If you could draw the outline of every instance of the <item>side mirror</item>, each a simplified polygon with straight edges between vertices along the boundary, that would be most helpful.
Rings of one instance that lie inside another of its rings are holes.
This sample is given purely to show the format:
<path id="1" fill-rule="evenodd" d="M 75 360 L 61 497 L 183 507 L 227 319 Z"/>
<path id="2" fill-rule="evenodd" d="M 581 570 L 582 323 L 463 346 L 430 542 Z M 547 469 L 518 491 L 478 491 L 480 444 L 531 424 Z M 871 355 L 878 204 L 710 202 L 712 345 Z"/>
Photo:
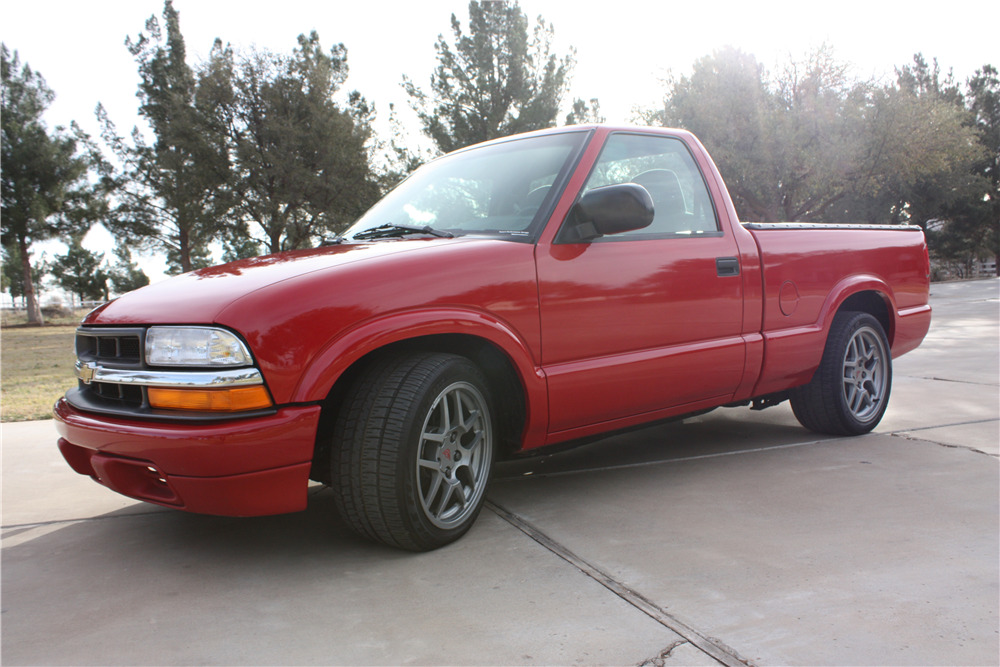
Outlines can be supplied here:
<path id="1" fill-rule="evenodd" d="M 570 211 L 567 242 L 575 242 L 587 240 L 601 236 L 642 229 L 650 225 L 654 217 L 653 201 L 648 191 L 640 185 L 633 183 L 625 183 L 596 188 L 583 195 Z"/>

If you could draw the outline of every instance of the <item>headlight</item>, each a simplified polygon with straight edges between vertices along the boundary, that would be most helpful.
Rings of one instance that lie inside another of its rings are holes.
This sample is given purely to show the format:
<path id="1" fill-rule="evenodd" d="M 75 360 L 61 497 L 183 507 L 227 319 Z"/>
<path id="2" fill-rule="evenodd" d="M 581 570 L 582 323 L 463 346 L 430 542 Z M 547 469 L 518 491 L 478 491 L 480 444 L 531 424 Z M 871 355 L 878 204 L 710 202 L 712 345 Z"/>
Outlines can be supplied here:
<path id="1" fill-rule="evenodd" d="M 146 363 L 155 366 L 244 366 L 253 364 L 249 351 L 240 339 L 226 330 L 206 327 L 151 327 L 146 332 L 145 347 Z"/>

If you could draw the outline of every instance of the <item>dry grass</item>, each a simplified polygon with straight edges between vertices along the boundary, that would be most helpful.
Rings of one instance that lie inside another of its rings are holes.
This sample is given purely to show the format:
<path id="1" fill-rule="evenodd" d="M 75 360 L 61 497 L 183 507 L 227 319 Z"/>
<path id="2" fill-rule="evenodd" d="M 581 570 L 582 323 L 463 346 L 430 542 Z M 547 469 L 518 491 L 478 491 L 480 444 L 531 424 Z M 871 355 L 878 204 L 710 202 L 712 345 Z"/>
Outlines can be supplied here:
<path id="1" fill-rule="evenodd" d="M 52 405 L 66 390 L 77 385 L 74 373 L 74 332 L 82 314 L 78 314 L 52 319 L 53 323 L 40 327 L 26 327 L 14 317 L 9 318 L 5 315 L 0 340 L 2 359 L 0 366 L 0 421 L 9 422 L 52 418 Z"/>
<path id="2" fill-rule="evenodd" d="M 76 327 L 91 309 L 87 308 L 82 309 L 48 308 L 43 308 L 44 327 L 59 326 L 71 326 Z M 0 323 L 4 330 L 13 327 L 25 327 L 27 319 L 24 310 L 4 309 L 0 313 Z"/>

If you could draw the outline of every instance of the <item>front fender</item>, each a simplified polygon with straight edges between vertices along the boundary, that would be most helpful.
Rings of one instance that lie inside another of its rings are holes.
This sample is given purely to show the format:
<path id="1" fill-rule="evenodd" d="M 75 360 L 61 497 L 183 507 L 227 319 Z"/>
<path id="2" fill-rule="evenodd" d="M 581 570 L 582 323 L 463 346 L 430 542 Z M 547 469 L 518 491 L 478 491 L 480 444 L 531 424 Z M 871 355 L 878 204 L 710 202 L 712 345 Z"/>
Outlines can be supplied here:
<path id="1" fill-rule="evenodd" d="M 487 341 L 505 354 L 514 368 L 525 392 L 528 423 L 525 432 L 525 447 L 536 441 L 543 442 L 547 425 L 548 403 L 545 376 L 522 337 L 510 326 L 488 313 L 469 309 L 433 307 L 391 313 L 361 322 L 339 334 L 319 350 L 309 363 L 292 394 L 292 403 L 318 402 L 325 399 L 339 378 L 353 365 L 367 355 L 392 344 L 424 337 L 443 335 L 461 335 L 474 337 Z"/>

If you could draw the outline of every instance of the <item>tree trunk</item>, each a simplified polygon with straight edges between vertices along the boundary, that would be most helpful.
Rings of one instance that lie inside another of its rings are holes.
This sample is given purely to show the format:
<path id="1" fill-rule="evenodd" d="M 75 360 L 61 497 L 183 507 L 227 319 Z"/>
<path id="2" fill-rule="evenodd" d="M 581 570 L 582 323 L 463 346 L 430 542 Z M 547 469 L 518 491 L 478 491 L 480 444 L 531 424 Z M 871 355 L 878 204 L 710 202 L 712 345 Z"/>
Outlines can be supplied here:
<path id="1" fill-rule="evenodd" d="M 269 232 L 269 252 L 272 254 L 277 253 L 281 251 L 281 229 L 274 225 Z"/>
<path id="2" fill-rule="evenodd" d="M 21 237 L 18 241 L 21 258 L 22 271 L 24 282 L 24 299 L 27 316 L 27 325 L 41 326 L 44 323 L 33 284 L 28 246 L 25 238 Z"/>
<path id="3" fill-rule="evenodd" d="M 186 227 L 178 223 L 179 258 L 180 260 L 182 273 L 186 273 L 192 270 L 189 235 Z"/>

